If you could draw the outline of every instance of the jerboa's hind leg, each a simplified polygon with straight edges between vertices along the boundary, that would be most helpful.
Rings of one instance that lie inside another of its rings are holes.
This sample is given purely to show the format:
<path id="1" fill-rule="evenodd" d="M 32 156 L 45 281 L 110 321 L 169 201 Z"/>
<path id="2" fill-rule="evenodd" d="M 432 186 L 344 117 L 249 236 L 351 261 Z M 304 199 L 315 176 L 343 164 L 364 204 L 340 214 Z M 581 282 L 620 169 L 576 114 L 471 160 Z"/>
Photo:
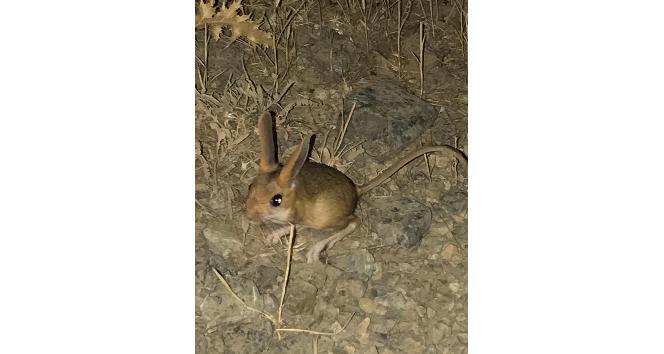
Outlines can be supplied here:
<path id="1" fill-rule="evenodd" d="M 320 263 L 320 255 L 324 250 L 328 250 L 335 245 L 334 244 L 353 232 L 359 223 L 357 217 L 352 216 L 350 221 L 346 227 L 329 237 L 323 240 L 318 242 L 311 247 L 307 253 L 307 263 L 311 264 L 314 263 Z"/>

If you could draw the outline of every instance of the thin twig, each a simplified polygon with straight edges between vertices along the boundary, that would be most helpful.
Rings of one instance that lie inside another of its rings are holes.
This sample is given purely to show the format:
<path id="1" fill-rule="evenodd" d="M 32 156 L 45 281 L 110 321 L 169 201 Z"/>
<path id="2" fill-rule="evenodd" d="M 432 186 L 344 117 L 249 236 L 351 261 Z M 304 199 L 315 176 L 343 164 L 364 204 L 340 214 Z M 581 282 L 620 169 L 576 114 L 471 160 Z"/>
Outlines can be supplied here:
<path id="1" fill-rule="evenodd" d="M 336 155 L 338 151 L 341 147 L 341 145 L 346 133 L 348 125 L 350 121 L 353 116 L 354 111 L 356 107 L 357 101 L 354 101 L 350 112 L 349 113 L 348 118 L 344 123 L 342 115 L 342 120 L 343 126 L 340 132 L 338 139 L 334 148 L 334 154 L 336 157 Z"/>
<path id="2" fill-rule="evenodd" d="M 312 338 L 312 350 L 313 354 L 318 354 L 318 340 L 320 337 L 318 336 L 316 336 Z"/>
<path id="3" fill-rule="evenodd" d="M 288 246 L 288 251 L 286 264 L 286 268 L 284 276 L 284 280 L 283 284 L 281 297 L 278 312 L 278 323 L 281 324 L 282 322 L 282 312 L 284 300 L 288 283 L 290 273 L 290 269 L 292 258 L 293 240 L 295 232 L 295 225 L 291 223 L 290 228 L 290 232 Z"/>
<path id="4" fill-rule="evenodd" d="M 245 303 L 232 289 L 228 283 L 225 279 L 216 268 L 213 267 L 212 269 L 215 274 L 226 288 L 236 300 L 243 304 L 246 308 L 250 310 L 261 314 L 267 318 L 267 319 L 276 324 L 277 323 L 273 316 L 261 310 L 252 307 Z"/>
<path id="5" fill-rule="evenodd" d="M 397 52 L 398 74 L 399 80 L 401 77 L 401 45 L 400 41 L 401 37 L 401 31 L 402 27 L 401 22 L 402 22 L 401 11 L 401 0 L 398 0 L 397 5 L 398 8 L 397 13 Z"/>
<path id="6" fill-rule="evenodd" d="M 401 80 L 401 70 L 402 66 L 401 61 L 401 33 L 404 26 L 407 20 L 411 13 L 413 0 L 410 0 L 407 5 L 404 15 L 402 19 L 401 0 L 397 0 L 397 5 L 398 9 L 397 14 L 398 18 L 397 27 L 397 60 L 398 76 Z"/>
<path id="7" fill-rule="evenodd" d="M 435 39 L 435 28 L 434 21 L 433 4 L 433 0 L 429 0 L 429 5 L 431 16 L 431 23 L 432 35 L 432 39 Z"/>
<path id="8" fill-rule="evenodd" d="M 424 47 L 426 39 L 425 36 L 423 29 L 424 25 L 424 23 L 420 22 L 419 30 L 419 34 L 420 54 L 418 59 L 419 63 L 420 79 L 420 98 L 424 97 L 423 96 L 423 81 L 424 77 L 423 77 L 424 55 Z"/>
<path id="9" fill-rule="evenodd" d="M 342 328 L 337 331 L 333 332 L 323 332 L 304 329 L 290 328 L 277 328 L 276 331 L 281 332 L 295 332 L 313 334 L 317 335 L 332 336 L 337 335 L 346 329 L 350 322 L 354 317 L 355 316 L 355 312 L 353 312 L 350 317 Z"/>
<path id="10" fill-rule="evenodd" d="M 274 105 L 279 103 L 281 100 L 295 83 L 296 82 L 292 81 L 288 83 L 284 90 L 280 93 L 278 95 L 266 108 L 265 106 L 266 109 L 269 108 Z"/>

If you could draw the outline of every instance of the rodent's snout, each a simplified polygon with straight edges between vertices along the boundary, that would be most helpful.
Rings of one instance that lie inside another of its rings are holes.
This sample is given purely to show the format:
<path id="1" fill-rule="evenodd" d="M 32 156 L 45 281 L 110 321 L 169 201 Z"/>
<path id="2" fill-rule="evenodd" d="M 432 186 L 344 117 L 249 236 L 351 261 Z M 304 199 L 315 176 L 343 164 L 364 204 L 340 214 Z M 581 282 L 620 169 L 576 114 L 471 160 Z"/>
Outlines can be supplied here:
<path id="1" fill-rule="evenodd" d="M 249 220 L 253 222 L 261 222 L 262 220 L 261 213 L 259 209 L 255 207 L 253 203 L 251 203 L 248 199 L 245 205 L 245 208 L 244 213 Z"/>

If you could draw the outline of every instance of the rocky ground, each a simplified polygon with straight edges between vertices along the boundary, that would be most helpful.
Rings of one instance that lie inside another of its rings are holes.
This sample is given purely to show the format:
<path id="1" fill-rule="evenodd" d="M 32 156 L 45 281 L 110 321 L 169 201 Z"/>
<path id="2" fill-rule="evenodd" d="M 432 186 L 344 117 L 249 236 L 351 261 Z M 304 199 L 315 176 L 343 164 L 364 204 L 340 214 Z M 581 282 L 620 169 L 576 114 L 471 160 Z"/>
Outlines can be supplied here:
<path id="1" fill-rule="evenodd" d="M 274 245 L 265 240 L 269 227 L 248 223 L 242 212 L 249 182 L 256 175 L 259 147 L 254 129 L 259 114 L 268 108 L 276 112 L 279 156 L 287 156 L 306 133 L 317 135 L 311 159 L 337 167 L 360 185 L 384 170 L 398 156 L 420 145 L 449 144 L 467 152 L 467 80 L 464 35 L 465 3 L 450 1 L 281 1 L 276 8 L 273 2 L 244 0 L 238 14 L 253 14 L 252 19 L 280 40 L 273 47 L 257 45 L 243 35 L 232 41 L 232 27 L 223 29 L 219 41 L 205 42 L 205 29 L 197 29 L 196 160 L 196 351 L 205 353 L 467 353 L 467 172 L 455 158 L 435 153 L 412 162 L 391 179 L 362 197 L 357 210 L 362 225 L 323 255 L 324 265 L 308 265 L 304 259 L 307 247 L 330 233 L 298 229 L 282 315 L 283 323 L 275 325 L 287 261 L 287 241 Z M 426 39 L 420 74 L 420 22 Z M 278 332 L 277 328 L 295 328 L 326 333 Z M 347 130 L 343 129 L 355 104 Z M 214 269 L 228 282 L 226 288 Z"/>

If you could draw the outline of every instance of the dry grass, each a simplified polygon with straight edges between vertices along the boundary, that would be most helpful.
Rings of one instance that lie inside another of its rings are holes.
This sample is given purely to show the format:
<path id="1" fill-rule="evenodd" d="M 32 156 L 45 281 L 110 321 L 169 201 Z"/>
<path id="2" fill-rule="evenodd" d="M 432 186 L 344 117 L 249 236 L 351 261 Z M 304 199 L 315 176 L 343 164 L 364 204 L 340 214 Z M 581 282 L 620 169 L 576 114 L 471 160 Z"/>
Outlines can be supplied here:
<path id="1" fill-rule="evenodd" d="M 458 23 L 457 27 L 455 27 L 463 53 L 466 54 L 467 50 L 467 44 L 468 40 L 467 33 L 468 23 L 467 0 L 453 0 L 453 8 L 458 18 Z"/>
<path id="2" fill-rule="evenodd" d="M 364 151 L 360 145 L 365 141 L 361 141 L 352 145 L 344 145 L 343 141 L 346 135 L 347 129 L 356 107 L 356 102 L 354 102 L 347 119 L 344 120 L 343 115 L 341 118 L 341 123 L 338 130 L 335 126 L 333 130 L 337 130 L 337 134 L 329 147 L 328 140 L 331 130 L 328 130 L 323 141 L 319 146 L 318 150 L 314 149 L 312 153 L 312 159 L 313 161 L 332 166 L 341 171 L 344 172 L 352 165 L 352 160 L 357 156 Z"/>

